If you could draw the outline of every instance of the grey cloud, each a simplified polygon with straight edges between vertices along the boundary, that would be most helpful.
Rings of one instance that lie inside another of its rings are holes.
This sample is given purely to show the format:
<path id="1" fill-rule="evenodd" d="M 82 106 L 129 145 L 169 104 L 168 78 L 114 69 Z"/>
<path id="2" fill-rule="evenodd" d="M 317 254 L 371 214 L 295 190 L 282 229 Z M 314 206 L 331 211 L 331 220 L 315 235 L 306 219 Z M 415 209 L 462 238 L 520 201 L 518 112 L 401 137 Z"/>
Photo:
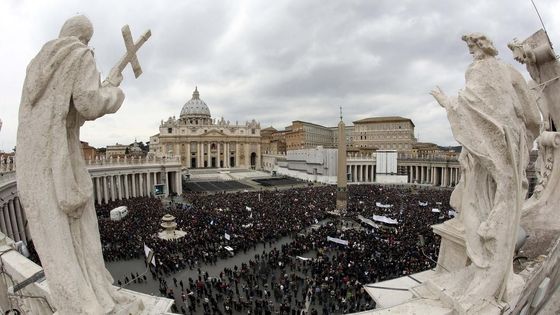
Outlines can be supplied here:
<path id="1" fill-rule="evenodd" d="M 377 115 L 402 115 L 413 119 L 422 140 L 446 145 L 454 143 L 445 114 L 427 93 L 438 84 L 451 96 L 464 85 L 464 72 L 471 59 L 460 37 L 463 33 L 476 31 L 488 33 L 500 51 L 500 57 L 525 73 L 524 68 L 513 61 L 505 45 L 514 37 L 525 38 L 541 27 L 529 1 L 440 1 L 436 0 L 376 1 L 313 1 L 200 1 L 152 2 L 120 1 L 109 6 L 109 2 L 81 4 L 64 1 L 45 6 L 12 1 L 0 6 L 0 20 L 15 20 L 4 36 L 25 41 L 13 47 L 0 47 L 0 62 L 4 71 L 0 88 L 3 103 L 10 104 L 7 111 L 3 105 L 0 115 L 4 123 L 0 136 L 0 150 L 11 150 L 15 142 L 15 127 L 23 74 L 29 60 L 16 56 L 20 44 L 22 52 L 38 51 L 42 44 L 56 35 L 64 20 L 77 12 L 87 13 L 97 30 L 91 44 L 95 49 L 99 68 L 105 75 L 124 51 L 120 30 L 122 24 L 130 24 L 134 38 L 147 28 L 152 28 L 152 38 L 138 54 L 145 74 L 137 80 L 126 69 L 123 87 L 127 97 L 121 111 L 86 124 L 81 135 L 94 146 L 104 146 L 115 142 L 128 143 L 136 137 L 144 141 L 157 132 L 159 121 L 173 115 L 178 116 L 182 106 L 191 96 L 194 85 L 198 86 L 214 117 L 241 122 L 255 118 L 264 125 L 281 129 L 297 118 L 333 127 L 338 118 L 338 106 L 344 106 L 346 122 Z M 560 1 L 538 3 L 554 43 L 560 28 L 553 15 L 560 7 Z M 25 36 L 16 33 L 25 29 Z"/>

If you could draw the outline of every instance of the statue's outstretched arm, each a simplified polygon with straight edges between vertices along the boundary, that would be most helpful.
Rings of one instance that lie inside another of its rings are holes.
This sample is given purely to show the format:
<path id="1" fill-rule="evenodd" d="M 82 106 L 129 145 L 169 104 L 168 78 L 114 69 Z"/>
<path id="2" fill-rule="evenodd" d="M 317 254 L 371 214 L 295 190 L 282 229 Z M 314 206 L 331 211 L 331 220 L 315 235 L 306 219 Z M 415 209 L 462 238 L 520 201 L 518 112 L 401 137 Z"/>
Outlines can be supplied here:
<path id="1" fill-rule="evenodd" d="M 96 68 L 94 59 L 92 54 L 87 53 L 79 68 L 79 73 L 75 82 L 72 96 L 74 105 L 76 109 L 85 120 L 94 120 L 108 113 L 115 113 L 120 107 L 124 100 L 124 94 L 121 89 L 110 84 L 100 85 L 99 73 Z"/>

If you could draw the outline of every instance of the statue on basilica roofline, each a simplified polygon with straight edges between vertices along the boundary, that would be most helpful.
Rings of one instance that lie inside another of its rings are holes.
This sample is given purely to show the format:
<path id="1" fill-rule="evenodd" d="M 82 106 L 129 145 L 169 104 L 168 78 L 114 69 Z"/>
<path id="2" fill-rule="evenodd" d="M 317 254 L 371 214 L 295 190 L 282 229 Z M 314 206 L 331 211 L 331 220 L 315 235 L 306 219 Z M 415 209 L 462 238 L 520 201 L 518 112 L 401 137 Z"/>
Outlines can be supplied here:
<path id="1" fill-rule="evenodd" d="M 453 192 L 450 203 L 460 214 L 459 219 L 464 227 L 466 248 L 471 264 L 453 273 L 450 283 L 444 284 L 446 291 L 460 306 L 462 312 L 477 313 L 474 308 L 483 307 L 490 299 L 505 300 L 521 288 L 522 280 L 514 274 L 512 264 L 522 206 L 528 186 L 525 171 L 534 139 L 540 134 L 540 117 L 532 94 L 522 75 L 511 66 L 496 58 L 498 52 L 489 38 L 482 34 L 475 33 L 463 36 L 473 59 L 465 74 L 465 87 L 454 97 L 447 96 L 438 88 L 430 92 L 446 111 L 454 137 L 463 147 L 459 160 L 462 171 L 461 180 Z"/>

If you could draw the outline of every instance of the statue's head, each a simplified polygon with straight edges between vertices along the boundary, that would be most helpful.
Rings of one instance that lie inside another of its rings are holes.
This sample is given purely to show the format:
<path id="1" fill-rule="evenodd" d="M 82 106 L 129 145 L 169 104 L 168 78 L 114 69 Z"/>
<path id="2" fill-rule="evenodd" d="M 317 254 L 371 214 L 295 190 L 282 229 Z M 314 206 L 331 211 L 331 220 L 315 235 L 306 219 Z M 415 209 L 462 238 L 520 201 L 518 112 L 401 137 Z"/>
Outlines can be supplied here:
<path id="1" fill-rule="evenodd" d="M 87 45 L 93 34 L 93 27 L 90 21 L 86 16 L 82 15 L 77 15 L 67 20 L 62 27 L 59 36 L 59 38 L 72 36 L 77 37 L 83 44 Z"/>
<path id="2" fill-rule="evenodd" d="M 488 56 L 494 56 L 498 55 L 498 50 L 494 47 L 493 42 L 484 35 L 479 33 L 473 33 L 467 34 L 462 36 L 462 40 L 466 42 L 469 48 L 469 52 L 472 54 L 475 59 L 482 59 Z"/>

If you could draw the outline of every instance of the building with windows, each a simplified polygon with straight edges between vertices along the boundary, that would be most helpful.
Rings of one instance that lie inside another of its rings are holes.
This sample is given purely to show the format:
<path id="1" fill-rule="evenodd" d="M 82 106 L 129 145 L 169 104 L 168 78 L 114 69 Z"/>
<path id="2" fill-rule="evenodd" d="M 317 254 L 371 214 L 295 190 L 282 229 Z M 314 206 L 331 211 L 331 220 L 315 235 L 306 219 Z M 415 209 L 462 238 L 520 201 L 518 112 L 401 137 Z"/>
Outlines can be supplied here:
<path id="1" fill-rule="evenodd" d="M 85 160 L 91 160 L 95 159 L 97 155 L 97 151 L 95 147 L 90 146 L 88 142 L 80 141 L 81 143 L 82 150 L 84 157 Z"/>
<path id="2" fill-rule="evenodd" d="M 210 111 L 207 105 L 201 98 L 196 87 L 191 99 L 185 103 L 180 113 L 179 118 L 171 117 L 165 121 L 161 121 L 158 134 L 150 137 L 150 154 L 160 157 L 179 157 L 183 168 L 230 168 L 235 167 L 261 169 L 261 133 L 260 124 L 254 120 L 240 124 L 236 122 L 231 123 L 223 118 L 217 120 L 211 117 Z"/>
<path id="3" fill-rule="evenodd" d="M 351 126 L 346 126 L 344 127 L 344 131 L 346 139 L 346 142 L 347 152 L 353 152 L 357 151 L 353 149 L 354 126 L 350 125 Z M 333 133 L 333 143 L 334 147 L 338 147 L 338 126 L 334 126 L 336 127 L 329 127 L 329 129 L 331 129 Z"/>
<path id="4" fill-rule="evenodd" d="M 411 119 L 397 116 L 388 116 L 384 117 L 373 117 L 360 120 L 354 121 L 353 142 L 354 148 L 361 150 L 369 150 L 373 151 L 380 150 L 396 150 L 401 152 L 406 151 L 411 151 L 414 143 L 417 141 L 414 135 L 414 124 Z"/>
<path id="5" fill-rule="evenodd" d="M 261 141 L 262 145 L 261 150 L 262 153 L 273 154 L 281 154 L 286 152 L 286 131 L 279 131 L 272 127 L 261 129 Z"/>
<path id="6" fill-rule="evenodd" d="M 346 143 L 348 152 L 358 152 L 370 154 L 377 150 L 396 150 L 400 152 L 407 152 L 411 151 L 416 140 L 414 136 L 414 124 L 411 119 L 395 116 L 388 116 L 386 117 L 372 117 L 354 121 L 354 126 L 345 126 Z M 319 146 L 326 148 L 336 148 L 338 143 L 337 134 L 337 127 L 328 127 L 312 123 L 297 120 L 285 129 L 286 150 L 295 150 L 315 148 Z"/>
<path id="7" fill-rule="evenodd" d="M 286 127 L 286 131 L 285 135 L 286 141 L 286 150 L 293 150 L 314 148 L 318 146 L 322 146 L 326 148 L 334 148 L 335 146 L 333 133 L 335 133 L 332 128 L 312 123 L 297 120 L 292 122 L 292 125 Z"/>
<path id="8" fill-rule="evenodd" d="M 119 156 L 122 157 L 126 155 L 127 147 L 129 146 L 122 144 L 117 143 L 114 145 L 108 145 L 105 152 L 106 158 L 115 157 Z"/>

